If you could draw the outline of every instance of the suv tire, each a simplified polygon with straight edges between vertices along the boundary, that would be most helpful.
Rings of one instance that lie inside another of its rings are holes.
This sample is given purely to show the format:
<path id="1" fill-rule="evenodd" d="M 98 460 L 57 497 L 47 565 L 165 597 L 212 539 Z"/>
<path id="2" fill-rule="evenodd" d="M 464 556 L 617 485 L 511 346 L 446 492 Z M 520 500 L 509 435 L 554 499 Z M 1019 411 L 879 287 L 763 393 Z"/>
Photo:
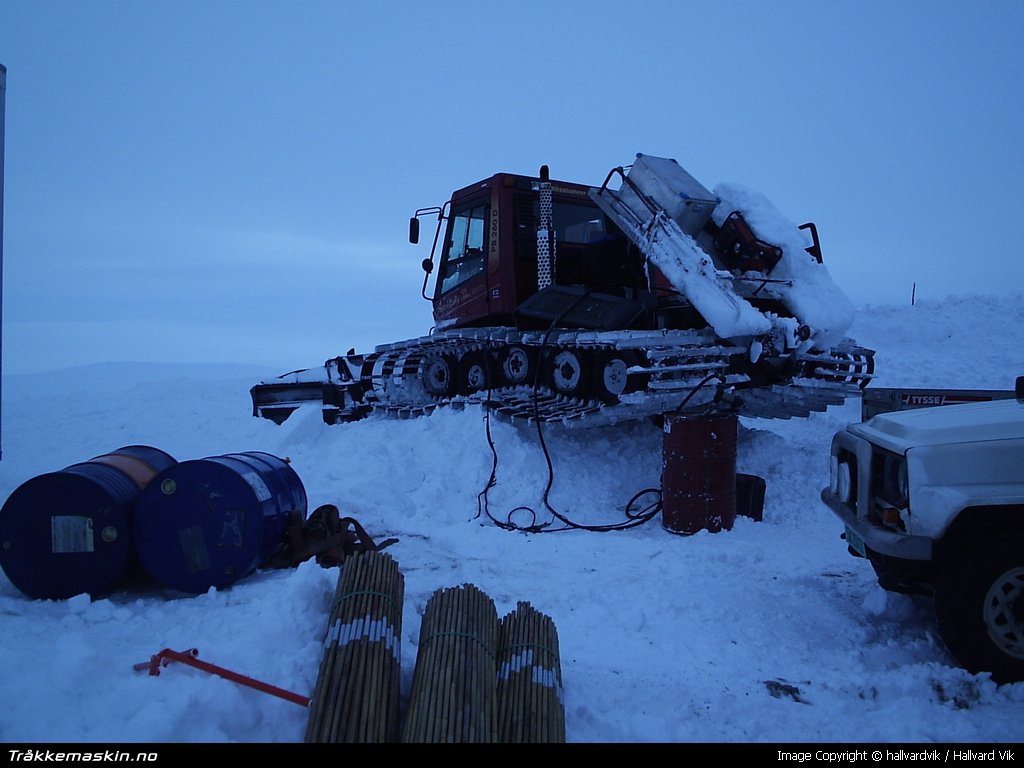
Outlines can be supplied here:
<path id="1" fill-rule="evenodd" d="M 939 564 L 935 587 L 935 609 L 939 633 L 948 649 L 960 664 L 973 673 L 989 672 L 996 683 L 1024 681 L 1024 549 L 1019 531 L 1004 531 L 1003 535 L 979 542 L 975 541 L 957 550 L 944 562 Z"/>

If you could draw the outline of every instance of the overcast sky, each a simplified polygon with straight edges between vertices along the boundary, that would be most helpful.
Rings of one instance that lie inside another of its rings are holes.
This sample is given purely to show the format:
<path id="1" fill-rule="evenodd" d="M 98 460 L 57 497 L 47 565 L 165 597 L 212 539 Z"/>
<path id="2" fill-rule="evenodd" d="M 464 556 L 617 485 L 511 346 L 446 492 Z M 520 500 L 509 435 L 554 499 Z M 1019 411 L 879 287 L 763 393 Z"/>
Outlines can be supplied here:
<path id="1" fill-rule="evenodd" d="M 762 192 L 794 222 L 816 221 L 830 273 L 857 305 L 909 304 L 915 282 L 918 299 L 1024 291 L 1020 243 L 1024 155 L 1024 4 L 1018 0 L 766 2 L 603 1 L 413 2 L 0 0 L 0 62 L 7 67 L 3 322 L 3 371 L 13 373 L 112 360 L 263 363 L 284 369 L 317 365 L 329 356 L 427 333 L 431 320 L 419 266 L 430 246 L 407 243 L 407 219 L 418 207 L 443 204 L 452 190 L 500 171 L 533 174 L 545 163 L 556 178 L 600 185 L 610 168 L 629 163 L 637 152 L 673 157 L 708 187 L 731 181 Z"/>

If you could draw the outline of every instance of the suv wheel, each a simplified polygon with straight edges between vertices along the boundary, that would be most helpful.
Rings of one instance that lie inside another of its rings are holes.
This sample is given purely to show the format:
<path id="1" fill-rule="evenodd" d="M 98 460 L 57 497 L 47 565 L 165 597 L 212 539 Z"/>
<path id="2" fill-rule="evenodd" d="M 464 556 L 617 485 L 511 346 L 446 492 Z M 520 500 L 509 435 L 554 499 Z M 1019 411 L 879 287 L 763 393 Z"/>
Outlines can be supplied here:
<path id="1" fill-rule="evenodd" d="M 1024 552 L 1019 533 L 1015 533 L 965 547 L 940 566 L 935 585 L 935 608 L 939 632 L 946 646 L 959 663 L 971 672 L 989 672 L 997 683 L 1024 681 Z"/>

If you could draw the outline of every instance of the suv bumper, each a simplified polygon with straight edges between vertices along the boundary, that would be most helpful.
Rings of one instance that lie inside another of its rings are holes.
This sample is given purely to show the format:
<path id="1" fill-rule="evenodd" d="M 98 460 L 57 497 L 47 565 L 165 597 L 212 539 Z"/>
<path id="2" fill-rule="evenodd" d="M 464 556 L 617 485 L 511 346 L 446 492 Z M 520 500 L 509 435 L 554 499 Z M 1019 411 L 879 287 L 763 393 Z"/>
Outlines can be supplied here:
<path id="1" fill-rule="evenodd" d="M 875 525 L 863 518 L 858 517 L 855 511 L 839 500 L 829 487 L 821 491 L 821 499 L 843 522 L 847 530 L 857 536 L 869 550 L 891 557 L 904 560 L 916 560 L 927 561 L 933 558 L 933 542 L 930 538 L 905 534 Z M 851 544 L 852 549 L 858 549 Z"/>

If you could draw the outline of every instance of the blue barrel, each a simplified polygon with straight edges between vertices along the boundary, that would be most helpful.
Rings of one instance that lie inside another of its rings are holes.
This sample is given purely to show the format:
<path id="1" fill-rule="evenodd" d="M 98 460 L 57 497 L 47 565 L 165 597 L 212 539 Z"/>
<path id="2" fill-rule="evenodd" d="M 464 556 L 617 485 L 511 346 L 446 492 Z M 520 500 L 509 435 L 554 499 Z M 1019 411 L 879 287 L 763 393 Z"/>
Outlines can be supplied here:
<path id="1" fill-rule="evenodd" d="M 112 591 L 139 566 L 133 543 L 133 508 L 145 488 L 154 477 L 176 463 L 172 457 L 155 447 L 132 445 L 28 480 L 14 491 L 0 510 L 0 564 L 13 585 L 29 597 L 40 599 L 63 599 L 84 593 L 95 597 Z"/>
<path id="2" fill-rule="evenodd" d="M 170 588 L 196 594 L 229 586 L 268 562 L 283 549 L 290 514 L 297 511 L 304 520 L 307 512 L 307 497 L 300 478 L 286 461 L 267 453 L 248 452 L 217 456 L 177 463 L 154 479 L 138 501 L 135 516 L 135 543 L 142 565 L 151 576 Z"/>

